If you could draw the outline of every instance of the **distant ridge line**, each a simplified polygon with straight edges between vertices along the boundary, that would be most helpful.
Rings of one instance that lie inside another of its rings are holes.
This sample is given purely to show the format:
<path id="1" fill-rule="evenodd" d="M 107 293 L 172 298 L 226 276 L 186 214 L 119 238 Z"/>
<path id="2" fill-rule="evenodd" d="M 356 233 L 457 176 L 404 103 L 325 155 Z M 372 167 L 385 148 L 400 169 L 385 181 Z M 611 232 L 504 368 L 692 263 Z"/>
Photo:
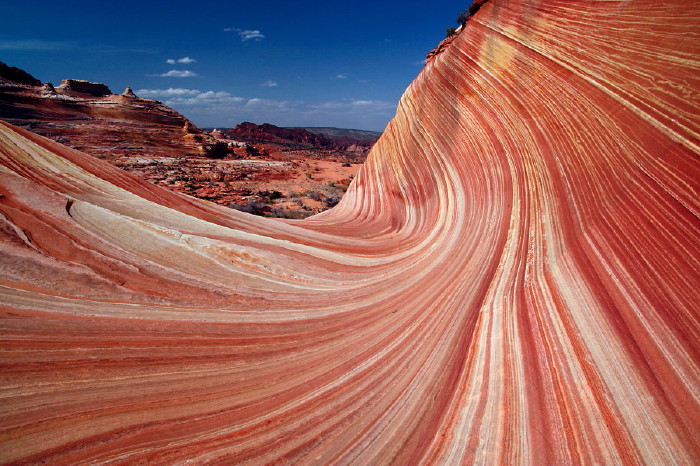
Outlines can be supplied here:
<path id="1" fill-rule="evenodd" d="M 348 137 L 356 139 L 360 141 L 374 141 L 382 135 L 382 132 L 363 130 L 338 128 L 334 127 L 288 127 L 288 129 L 303 129 L 312 133 L 322 135 L 330 139 L 333 139 L 341 137 Z"/>

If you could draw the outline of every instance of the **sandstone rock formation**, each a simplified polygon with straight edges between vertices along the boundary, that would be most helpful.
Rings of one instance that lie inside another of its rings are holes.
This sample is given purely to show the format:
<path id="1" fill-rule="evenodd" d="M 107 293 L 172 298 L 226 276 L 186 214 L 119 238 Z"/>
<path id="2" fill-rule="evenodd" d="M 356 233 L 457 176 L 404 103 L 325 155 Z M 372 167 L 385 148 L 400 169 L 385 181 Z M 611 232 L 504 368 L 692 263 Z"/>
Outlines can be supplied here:
<path id="1" fill-rule="evenodd" d="M 128 87 L 122 95 L 113 95 L 105 84 L 67 78 L 55 89 L 49 82 L 42 86 L 24 71 L 14 68 L 14 73 L 4 73 L 18 80 L 12 81 L 6 78 L 8 86 L 0 86 L 0 119 L 28 129 L 89 153 L 95 156 L 114 162 L 125 156 L 158 157 L 183 157 L 189 154 L 203 155 L 206 151 L 205 145 L 215 143 L 214 138 L 210 137 L 177 112 L 158 101 L 138 98 Z M 188 134 L 197 135 L 197 140 L 184 138 L 183 130 L 186 126 Z M 30 78 L 23 77 L 22 73 Z"/>
<path id="2" fill-rule="evenodd" d="M 135 98 L 137 97 L 131 88 L 132 87 L 126 87 L 124 91 L 121 95 L 127 97 L 131 97 Z"/>
<path id="3" fill-rule="evenodd" d="M 112 94 L 111 90 L 106 85 L 101 83 L 91 82 L 84 80 L 64 79 L 59 86 L 60 90 L 71 91 L 82 94 L 85 94 L 97 97 L 104 97 Z"/>
<path id="4" fill-rule="evenodd" d="M 0 457 L 4 462 L 250 463 L 327 464 L 697 464 L 700 460 L 698 390 L 700 383 L 700 195 L 698 75 L 700 4 L 681 0 L 581 2 L 550 0 L 490 0 L 443 52 L 432 59 L 402 97 L 397 113 L 338 207 L 301 222 L 257 218 L 157 188 L 94 158 L 18 128 L 0 122 L 2 373 Z"/>
<path id="5" fill-rule="evenodd" d="M 40 86 L 41 82 L 37 79 L 25 71 L 15 67 L 8 66 L 4 62 L 0 62 L 0 84 L 17 83 L 33 86 Z"/>

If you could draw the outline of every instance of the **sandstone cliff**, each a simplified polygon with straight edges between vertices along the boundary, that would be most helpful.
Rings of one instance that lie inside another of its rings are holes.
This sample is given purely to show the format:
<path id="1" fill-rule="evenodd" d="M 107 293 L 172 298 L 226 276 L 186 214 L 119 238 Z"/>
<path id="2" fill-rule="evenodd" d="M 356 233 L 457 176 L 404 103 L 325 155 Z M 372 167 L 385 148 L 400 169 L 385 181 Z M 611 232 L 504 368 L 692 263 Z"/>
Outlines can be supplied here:
<path id="1" fill-rule="evenodd" d="M 254 217 L 156 188 L 87 155 L 0 122 L 1 302 L 4 315 L 0 458 L 5 462 L 257 463 L 322 464 L 697 464 L 699 460 L 700 303 L 700 195 L 698 75 L 700 4 L 681 0 L 580 2 L 552 0 L 490 0 L 471 18 L 467 27 L 429 63 L 404 94 L 394 118 L 340 204 L 331 210 L 296 223 Z"/>

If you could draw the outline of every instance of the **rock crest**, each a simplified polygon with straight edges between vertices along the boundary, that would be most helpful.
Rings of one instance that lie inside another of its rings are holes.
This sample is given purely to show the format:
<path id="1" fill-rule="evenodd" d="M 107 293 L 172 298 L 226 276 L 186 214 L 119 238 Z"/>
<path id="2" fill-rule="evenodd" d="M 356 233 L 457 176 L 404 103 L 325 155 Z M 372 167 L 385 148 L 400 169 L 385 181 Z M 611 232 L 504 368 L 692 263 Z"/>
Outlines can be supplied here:
<path id="1" fill-rule="evenodd" d="M 103 97 L 113 94 L 107 85 L 101 83 L 91 82 L 84 80 L 66 79 L 61 82 L 58 89 L 65 91 L 70 91 L 83 94 L 91 95 L 97 97 Z"/>
<path id="2" fill-rule="evenodd" d="M 125 97 L 137 98 L 137 97 L 131 88 L 132 87 L 126 87 L 124 91 L 121 95 Z"/>

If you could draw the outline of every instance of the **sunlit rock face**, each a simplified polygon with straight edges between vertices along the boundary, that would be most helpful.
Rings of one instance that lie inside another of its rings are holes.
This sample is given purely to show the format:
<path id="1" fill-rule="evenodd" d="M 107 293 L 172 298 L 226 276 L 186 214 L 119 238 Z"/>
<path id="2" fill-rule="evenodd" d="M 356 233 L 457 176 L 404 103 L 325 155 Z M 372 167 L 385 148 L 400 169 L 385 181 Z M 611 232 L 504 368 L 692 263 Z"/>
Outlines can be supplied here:
<path id="1" fill-rule="evenodd" d="M 171 463 L 175 462 L 280 463 L 698 464 L 700 335 L 698 105 L 700 3 L 681 1 L 491 1 L 485 4 L 453 42 L 433 58 L 403 96 L 396 115 L 343 200 L 335 209 L 297 223 L 254 217 L 157 188 L 83 154 L 4 124 L 0 125 L 2 373 L 0 458 L 4 461 Z"/>

